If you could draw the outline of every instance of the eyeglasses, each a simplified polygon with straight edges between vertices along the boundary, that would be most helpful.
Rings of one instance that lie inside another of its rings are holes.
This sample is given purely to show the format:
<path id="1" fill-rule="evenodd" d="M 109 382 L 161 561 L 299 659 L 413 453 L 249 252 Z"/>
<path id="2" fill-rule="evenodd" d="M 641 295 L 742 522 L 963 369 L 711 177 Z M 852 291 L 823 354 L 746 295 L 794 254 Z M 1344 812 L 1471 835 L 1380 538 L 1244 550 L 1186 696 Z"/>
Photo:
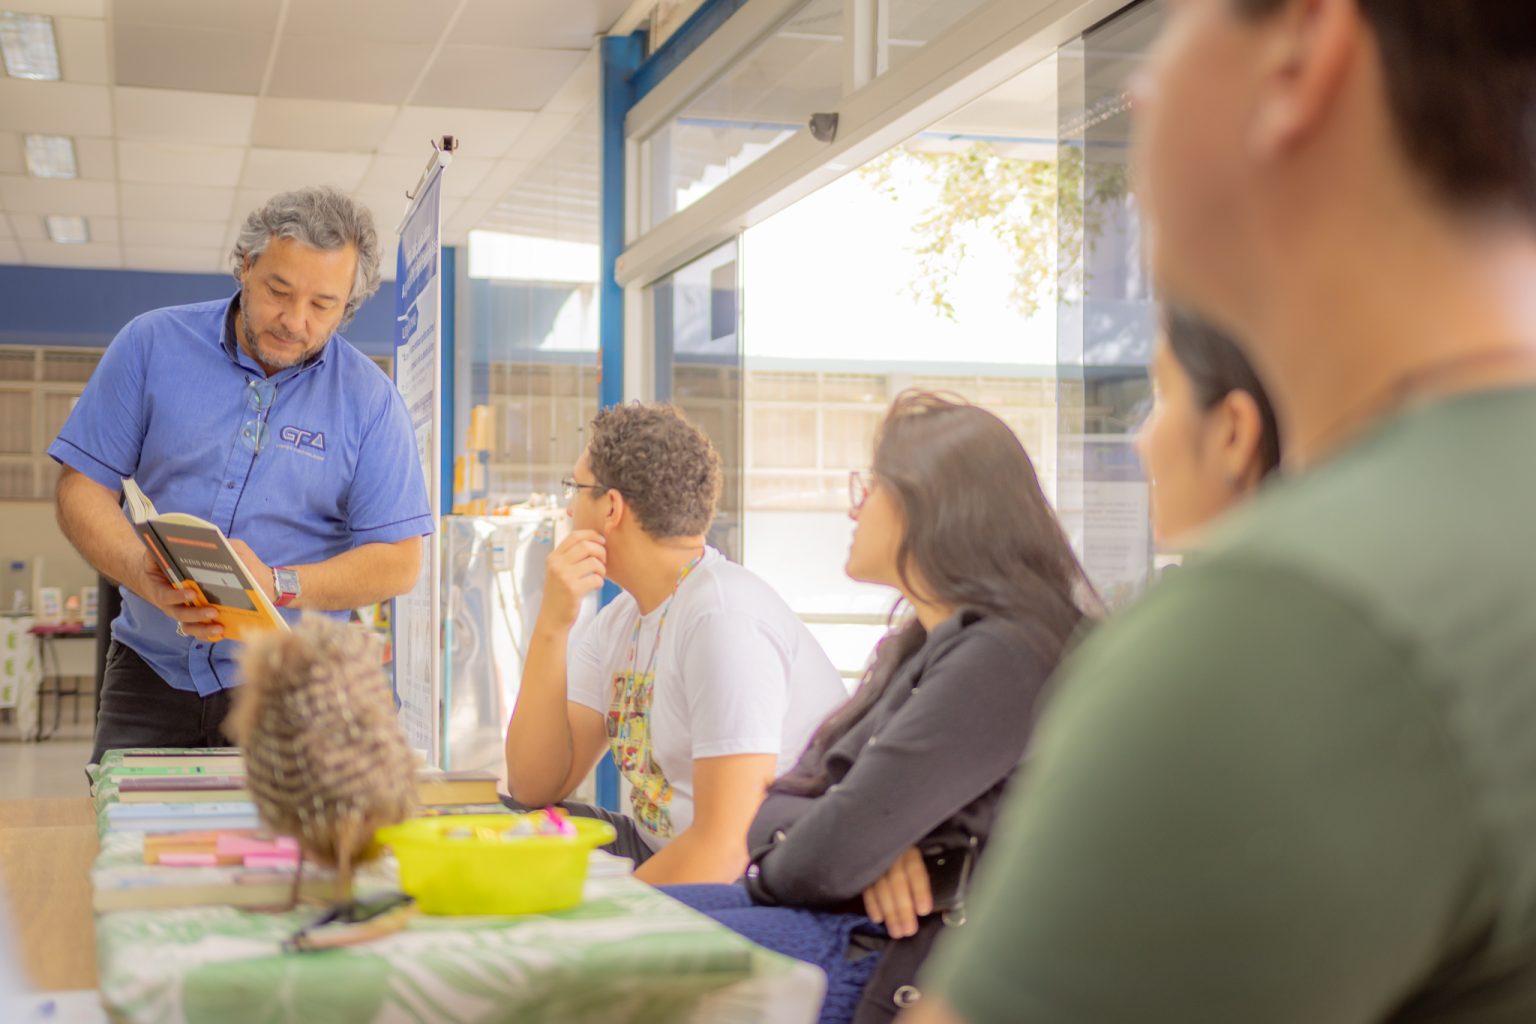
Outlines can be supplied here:
<path id="1" fill-rule="evenodd" d="M 610 490 L 609 486 L 600 483 L 588 484 L 579 483 L 572 479 L 566 479 L 562 482 L 562 490 L 563 500 L 568 503 L 574 500 L 580 490 L 592 490 L 599 495 Z"/>
<path id="2" fill-rule="evenodd" d="M 269 439 L 267 419 L 275 400 L 276 384 L 270 379 L 252 379 L 247 381 L 247 410 L 252 414 L 241 424 L 240 439 L 245 448 L 255 454 L 259 454 Z"/>
<path id="3" fill-rule="evenodd" d="M 849 496 L 851 511 L 856 512 L 860 511 L 868 498 L 872 484 L 872 482 L 866 482 L 864 474 L 859 471 L 852 471 L 849 475 Z"/>

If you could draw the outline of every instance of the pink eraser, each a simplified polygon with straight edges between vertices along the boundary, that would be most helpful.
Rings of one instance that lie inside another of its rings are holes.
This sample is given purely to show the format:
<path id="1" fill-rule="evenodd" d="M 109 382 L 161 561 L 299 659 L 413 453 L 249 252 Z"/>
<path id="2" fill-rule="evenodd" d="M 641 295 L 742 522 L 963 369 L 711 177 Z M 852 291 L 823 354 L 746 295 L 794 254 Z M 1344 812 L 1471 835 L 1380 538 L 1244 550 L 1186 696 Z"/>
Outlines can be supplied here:
<path id="1" fill-rule="evenodd" d="M 180 866 L 184 867 L 199 866 L 212 866 L 217 864 L 218 860 L 216 855 L 211 853 L 175 853 L 169 852 L 158 855 L 158 864 L 165 866 Z"/>
<path id="2" fill-rule="evenodd" d="M 285 852 L 277 853 L 256 853 L 245 855 L 243 863 L 246 868 L 261 869 L 290 868 L 298 864 L 297 854 Z"/>

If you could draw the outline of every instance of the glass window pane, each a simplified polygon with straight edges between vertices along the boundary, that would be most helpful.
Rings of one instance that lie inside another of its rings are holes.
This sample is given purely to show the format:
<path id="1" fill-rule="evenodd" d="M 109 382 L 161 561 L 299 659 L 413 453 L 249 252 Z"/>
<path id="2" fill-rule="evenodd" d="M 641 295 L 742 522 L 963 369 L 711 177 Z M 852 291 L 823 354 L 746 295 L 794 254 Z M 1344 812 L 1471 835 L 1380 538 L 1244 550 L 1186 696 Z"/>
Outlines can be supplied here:
<path id="1" fill-rule="evenodd" d="M 656 398 L 674 403 L 711 438 L 722 459 L 723 487 L 718 515 L 708 537 L 711 544 L 732 560 L 742 560 L 741 525 L 744 453 L 742 439 L 742 357 L 738 324 L 738 244 L 732 241 L 651 287 L 656 353 Z"/>
<path id="2" fill-rule="evenodd" d="M 455 405 L 468 411 L 457 424 L 455 510 L 479 515 L 541 495 L 555 497 L 584 447 L 587 428 L 598 407 L 600 224 L 600 113 L 594 105 L 573 120 L 564 138 L 517 182 L 482 223 L 491 230 L 470 232 L 468 313 L 459 335 L 468 338 L 468 366 L 459 370 L 468 383 Z"/>
<path id="3" fill-rule="evenodd" d="M 990 95 L 746 232 L 743 243 L 746 450 L 752 454 L 745 473 L 744 563 L 770 582 L 809 623 L 841 671 L 856 675 L 883 630 L 895 593 L 849 580 L 843 571 L 851 535 L 847 474 L 870 466 L 874 436 L 893 397 L 911 387 L 951 392 L 990 408 L 1019 433 L 1049 492 L 1056 462 L 1056 71 L 1054 58 L 1028 70 Z"/>
<path id="4" fill-rule="evenodd" d="M 812 0 L 784 25 L 693 101 L 675 118 L 648 139 L 650 198 L 647 228 L 688 207 L 805 127 L 812 113 L 834 109 L 841 98 L 843 49 L 842 0 Z"/>
<path id="5" fill-rule="evenodd" d="M 1141 237 L 1141 219 L 1129 183 L 1128 157 L 1130 133 L 1128 81 L 1148 49 L 1164 13 L 1161 0 L 1133 8 L 1060 51 L 1060 158 L 1065 183 L 1058 245 L 1064 254 L 1057 354 L 1064 387 L 1058 429 L 1060 460 L 1058 510 L 1090 576 L 1110 606 L 1122 604 L 1143 589 L 1153 562 L 1147 486 L 1133 447 L 1134 435 L 1152 402 L 1147 370 L 1156 331 L 1156 302 Z"/>

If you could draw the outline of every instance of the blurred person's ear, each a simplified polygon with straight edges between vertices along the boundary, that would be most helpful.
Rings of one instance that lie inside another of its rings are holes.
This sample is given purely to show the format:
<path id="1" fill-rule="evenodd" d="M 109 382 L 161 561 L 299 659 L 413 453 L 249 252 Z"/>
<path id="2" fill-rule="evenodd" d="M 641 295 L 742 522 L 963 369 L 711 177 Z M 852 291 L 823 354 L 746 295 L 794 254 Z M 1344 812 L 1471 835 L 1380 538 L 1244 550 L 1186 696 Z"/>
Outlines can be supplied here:
<path id="1" fill-rule="evenodd" d="M 1207 422 L 1216 447 L 1215 455 L 1224 480 L 1234 493 L 1245 493 L 1257 486 L 1264 474 L 1261 455 L 1264 426 L 1263 415 L 1256 400 L 1248 391 L 1234 389 L 1221 399 L 1207 414 Z"/>
<path id="2" fill-rule="evenodd" d="M 1260 73 L 1263 77 L 1251 141 L 1255 154 L 1268 163 L 1284 157 L 1321 132 L 1338 107 L 1347 81 L 1361 57 L 1368 38 L 1356 0 L 1295 0 L 1276 14 L 1256 22 L 1253 30 L 1269 35 L 1261 51 Z"/>

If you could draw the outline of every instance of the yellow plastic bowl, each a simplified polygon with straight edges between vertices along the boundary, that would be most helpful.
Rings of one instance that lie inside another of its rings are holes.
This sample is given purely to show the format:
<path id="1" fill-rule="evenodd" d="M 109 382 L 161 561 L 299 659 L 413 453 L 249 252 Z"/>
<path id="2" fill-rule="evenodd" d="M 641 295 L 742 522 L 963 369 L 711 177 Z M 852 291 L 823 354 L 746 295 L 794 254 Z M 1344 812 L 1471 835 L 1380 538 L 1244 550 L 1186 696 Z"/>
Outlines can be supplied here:
<path id="1" fill-rule="evenodd" d="M 425 914 L 460 916 L 533 914 L 567 909 L 580 903 L 591 850 L 615 840 L 616 830 L 604 821 L 575 817 L 569 819 L 577 831 L 576 837 L 536 836 L 501 839 L 498 834 L 514 826 L 521 815 L 476 815 L 417 818 L 378 831 L 377 840 L 393 850 L 398 861 L 401 885 Z M 449 831 L 491 828 L 498 838 L 448 837 Z"/>

